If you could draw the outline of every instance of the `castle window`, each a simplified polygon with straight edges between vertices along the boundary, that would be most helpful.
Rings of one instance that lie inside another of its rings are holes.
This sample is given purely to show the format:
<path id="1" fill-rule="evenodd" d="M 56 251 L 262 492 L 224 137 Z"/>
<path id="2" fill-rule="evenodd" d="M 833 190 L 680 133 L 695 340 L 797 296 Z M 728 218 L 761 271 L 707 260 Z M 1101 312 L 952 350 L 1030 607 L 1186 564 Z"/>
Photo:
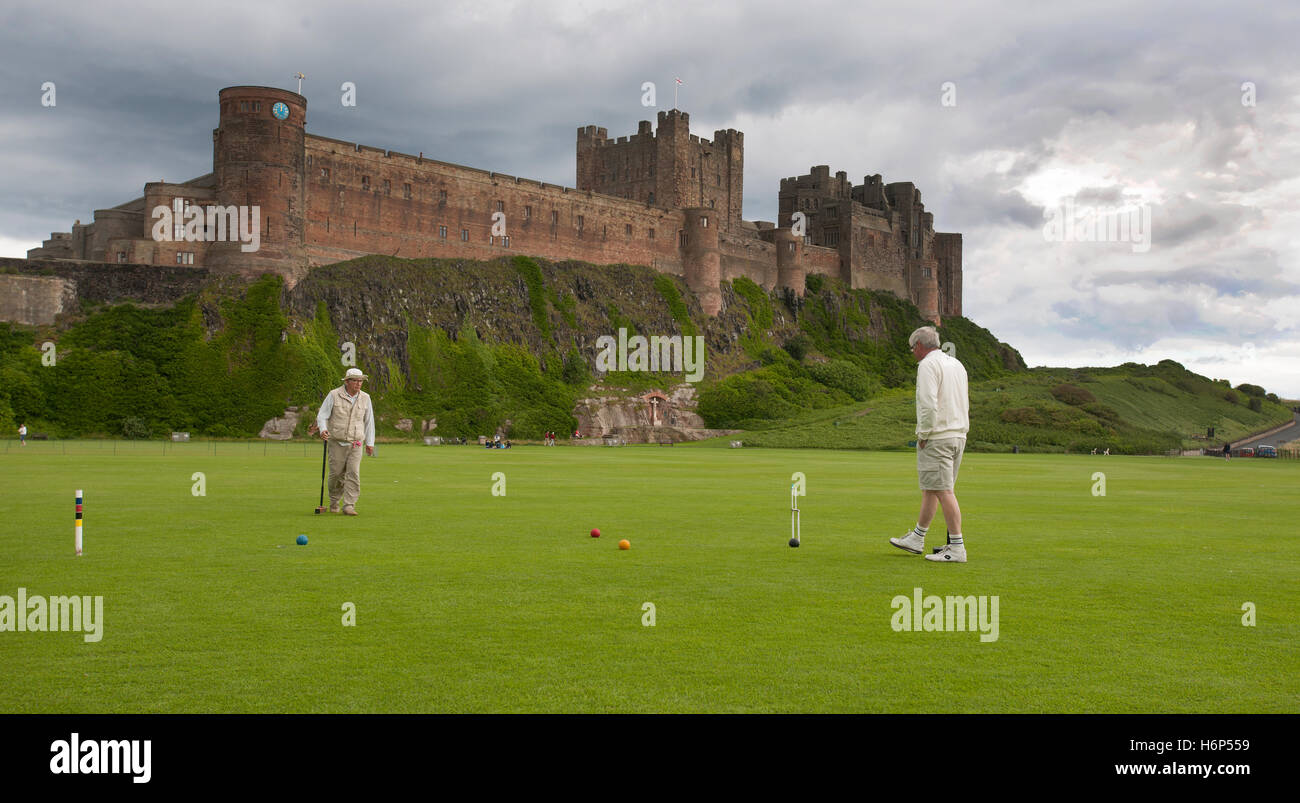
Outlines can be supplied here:
<path id="1" fill-rule="evenodd" d="M 795 251 L 795 244 L 794 242 L 790 242 L 786 245 L 788 245 L 788 252 L 790 253 L 794 253 Z"/>
<path id="2" fill-rule="evenodd" d="M 370 190 L 370 181 L 369 176 L 362 176 L 362 190 Z"/>
<path id="3" fill-rule="evenodd" d="M 253 112 L 260 112 L 261 108 L 261 101 L 253 101 Z"/>
<path id="4" fill-rule="evenodd" d="M 931 268 L 925 267 L 927 268 L 923 268 L 922 273 L 924 278 L 932 278 L 932 272 Z"/>
<path id="5" fill-rule="evenodd" d="M 584 216 L 580 215 L 577 218 L 577 225 L 578 237 L 582 239 L 585 226 L 585 220 Z"/>
<path id="6" fill-rule="evenodd" d="M 330 168 L 326 167 L 322 167 L 320 170 L 320 178 L 324 181 L 329 181 L 330 177 Z"/>
<path id="7" fill-rule="evenodd" d="M 190 265 L 194 264 L 194 252 L 176 252 L 176 264 L 186 265 Z"/>
<path id="8" fill-rule="evenodd" d="M 249 111 L 248 106 L 249 105 L 247 101 L 240 101 L 240 111 L 245 112 Z"/>
<path id="9" fill-rule="evenodd" d="M 824 233 L 825 245 L 828 246 L 836 246 L 838 243 L 838 231 L 827 231 Z"/>
<path id="10" fill-rule="evenodd" d="M 127 252 L 123 251 L 119 251 L 117 254 L 117 263 L 127 263 Z"/>
<path id="11" fill-rule="evenodd" d="M 602 241 L 607 240 L 607 232 L 608 226 L 603 224 L 602 229 Z"/>
<path id="12" fill-rule="evenodd" d="M 469 242 L 469 233 L 468 229 L 461 229 L 461 241 L 465 242 Z"/>
<path id="13" fill-rule="evenodd" d="M 650 177 L 654 177 L 655 175 L 655 168 L 652 164 L 649 168 L 649 169 L 648 173 Z"/>
<path id="14" fill-rule="evenodd" d="M 501 200 L 496 200 L 496 211 L 500 212 L 504 212 L 504 202 Z"/>
<path id="15" fill-rule="evenodd" d="M 684 230 L 679 232 L 679 247 L 685 248 L 687 244 L 687 236 Z"/>
<path id="16" fill-rule="evenodd" d="M 696 176 L 696 168 L 692 166 L 691 171 L 691 178 L 695 178 Z"/>
<path id="17" fill-rule="evenodd" d="M 448 228 L 444 225 L 440 225 L 438 230 L 439 232 L 439 237 L 442 239 L 446 239 L 448 235 Z"/>
<path id="18" fill-rule="evenodd" d="M 716 177 L 716 182 L 718 187 L 722 187 L 721 177 L 719 173 Z"/>
<path id="19" fill-rule="evenodd" d="M 700 220 L 701 222 L 700 224 L 701 228 L 708 228 L 708 216 L 701 216 Z"/>
<path id="20" fill-rule="evenodd" d="M 439 204 L 446 204 L 448 199 L 446 190 L 439 190 Z"/>
<path id="21" fill-rule="evenodd" d="M 558 211 L 551 211 L 551 225 L 553 226 L 558 225 Z"/>
<path id="22" fill-rule="evenodd" d="M 531 220 L 532 214 L 532 208 L 530 205 L 526 205 L 524 211 L 524 220 L 527 221 Z"/>
<path id="23" fill-rule="evenodd" d="M 404 183 L 404 196 L 407 200 L 412 198 L 412 185 L 409 183 Z"/>
<path id="24" fill-rule="evenodd" d="M 648 228 L 648 239 L 652 241 L 655 239 L 655 230 L 652 228 Z"/>
<path id="25" fill-rule="evenodd" d="M 510 245 L 510 240 L 509 236 L 502 236 L 502 245 L 508 248 Z"/>
<path id="26" fill-rule="evenodd" d="M 625 224 L 625 236 L 630 238 L 633 233 L 633 228 L 631 224 Z"/>
<path id="27" fill-rule="evenodd" d="M 309 155 L 307 158 L 307 167 L 311 167 L 313 163 L 313 157 Z"/>
<path id="28" fill-rule="evenodd" d="M 655 192 L 649 192 L 647 204 L 651 205 L 655 204 Z"/>
<path id="29" fill-rule="evenodd" d="M 711 198 L 709 202 L 710 208 L 714 208 L 715 206 L 715 201 Z"/>
<path id="30" fill-rule="evenodd" d="M 385 195 L 391 195 L 391 181 L 388 179 L 383 179 L 383 191 Z"/>

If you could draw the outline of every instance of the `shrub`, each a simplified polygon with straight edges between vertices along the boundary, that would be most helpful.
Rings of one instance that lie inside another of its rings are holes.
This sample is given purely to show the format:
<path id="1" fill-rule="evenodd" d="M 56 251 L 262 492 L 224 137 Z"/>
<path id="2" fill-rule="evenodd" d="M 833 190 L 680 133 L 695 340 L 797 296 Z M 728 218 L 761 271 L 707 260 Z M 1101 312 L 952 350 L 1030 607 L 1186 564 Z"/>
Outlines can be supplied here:
<path id="1" fill-rule="evenodd" d="M 130 439 L 145 439 L 149 438 L 151 433 L 148 425 L 143 419 L 136 417 L 127 417 L 122 420 L 122 431 L 125 438 Z"/>
<path id="2" fill-rule="evenodd" d="M 1098 401 L 1092 393 L 1085 389 L 1069 383 L 1064 383 L 1051 388 L 1050 393 L 1059 401 L 1074 406 L 1079 406 Z"/>
<path id="3" fill-rule="evenodd" d="M 805 280 L 805 286 L 806 294 L 816 295 L 821 293 L 824 285 L 824 276 L 817 274 L 807 274 Z"/>
<path id="4" fill-rule="evenodd" d="M 880 384 L 875 378 L 870 376 L 857 365 L 847 360 L 837 359 L 825 363 L 810 365 L 807 370 L 810 376 L 821 384 L 844 391 L 856 401 L 861 401 L 871 397 L 880 391 Z"/>
<path id="5" fill-rule="evenodd" d="M 790 356 L 797 362 L 802 362 L 804 357 L 807 353 L 809 346 L 809 341 L 806 335 L 801 334 L 793 338 L 787 340 L 782 346 Z"/>

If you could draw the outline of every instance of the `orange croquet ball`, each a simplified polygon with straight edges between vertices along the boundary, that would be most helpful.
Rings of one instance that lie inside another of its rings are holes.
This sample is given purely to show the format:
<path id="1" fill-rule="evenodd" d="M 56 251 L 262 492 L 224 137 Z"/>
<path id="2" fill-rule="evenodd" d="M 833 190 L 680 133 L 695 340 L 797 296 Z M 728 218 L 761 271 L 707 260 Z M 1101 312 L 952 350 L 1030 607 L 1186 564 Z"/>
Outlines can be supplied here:
<path id="1" fill-rule="evenodd" d="M 622 539 L 624 540 L 620 540 L 618 545 L 620 549 L 625 550 L 630 549 L 630 542 L 626 539 Z"/>

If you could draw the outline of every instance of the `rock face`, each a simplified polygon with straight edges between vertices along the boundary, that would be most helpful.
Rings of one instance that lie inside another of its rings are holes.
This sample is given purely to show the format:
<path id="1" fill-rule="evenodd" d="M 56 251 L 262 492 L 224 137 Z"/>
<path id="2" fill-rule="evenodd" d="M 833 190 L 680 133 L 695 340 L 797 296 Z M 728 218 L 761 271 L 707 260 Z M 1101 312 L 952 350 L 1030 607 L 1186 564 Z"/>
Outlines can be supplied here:
<path id="1" fill-rule="evenodd" d="M 300 419 L 299 408 L 289 407 L 283 417 L 269 419 L 258 434 L 260 438 L 279 440 L 286 440 L 291 439 Z"/>
<path id="2" fill-rule="evenodd" d="M 395 427 L 398 429 L 409 433 L 413 431 L 413 420 L 408 418 L 403 418 L 396 421 Z"/>
<path id="3" fill-rule="evenodd" d="M 733 431 L 707 429 L 702 418 L 694 411 L 697 404 L 695 385 L 684 384 L 674 387 L 668 394 L 656 389 L 638 394 L 620 393 L 612 389 L 601 395 L 579 400 L 572 413 L 579 423 L 578 430 L 593 443 L 599 443 L 598 438 L 620 438 L 626 443 L 678 442 L 708 438 Z"/>

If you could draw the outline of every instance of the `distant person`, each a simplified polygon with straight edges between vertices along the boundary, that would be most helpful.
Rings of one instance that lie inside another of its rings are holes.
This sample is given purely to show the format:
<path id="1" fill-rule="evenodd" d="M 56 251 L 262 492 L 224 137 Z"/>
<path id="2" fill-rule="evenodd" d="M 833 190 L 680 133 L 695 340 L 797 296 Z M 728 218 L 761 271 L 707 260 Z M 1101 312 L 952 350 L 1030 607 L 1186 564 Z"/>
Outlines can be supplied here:
<path id="1" fill-rule="evenodd" d="M 360 388 L 367 378 L 359 368 L 349 368 L 343 379 L 343 386 L 331 390 L 326 396 L 317 415 L 316 424 L 321 437 L 328 443 L 330 513 L 340 512 L 349 516 L 356 516 L 355 505 L 359 498 L 360 484 L 361 449 L 364 443 L 366 454 L 373 457 L 375 433 L 373 410 L 370 396 Z"/>
<path id="2" fill-rule="evenodd" d="M 969 425 L 969 397 L 967 372 L 959 361 L 941 350 L 938 332 L 933 326 L 916 329 L 908 339 L 918 365 L 916 401 L 917 468 L 922 501 L 915 528 L 900 538 L 890 538 L 891 545 L 915 554 L 923 554 L 926 533 L 938 508 L 942 506 L 949 533 L 948 544 L 925 559 L 940 562 L 967 562 L 963 538 L 960 506 L 953 490 L 963 454 Z"/>
<path id="3" fill-rule="evenodd" d="M 20 445 L 25 447 L 25 443 L 27 434 L 27 430 L 25 423 L 20 425 L 18 432 L 20 439 Z"/>
<path id="4" fill-rule="evenodd" d="M 1230 443 L 1225 443 L 1222 450 L 1225 461 L 1230 461 L 1231 455 L 1231 447 Z"/>
<path id="5" fill-rule="evenodd" d="M 1110 454 L 1110 450 L 1108 447 L 1104 450 L 1103 455 L 1105 456 L 1109 456 Z"/>

